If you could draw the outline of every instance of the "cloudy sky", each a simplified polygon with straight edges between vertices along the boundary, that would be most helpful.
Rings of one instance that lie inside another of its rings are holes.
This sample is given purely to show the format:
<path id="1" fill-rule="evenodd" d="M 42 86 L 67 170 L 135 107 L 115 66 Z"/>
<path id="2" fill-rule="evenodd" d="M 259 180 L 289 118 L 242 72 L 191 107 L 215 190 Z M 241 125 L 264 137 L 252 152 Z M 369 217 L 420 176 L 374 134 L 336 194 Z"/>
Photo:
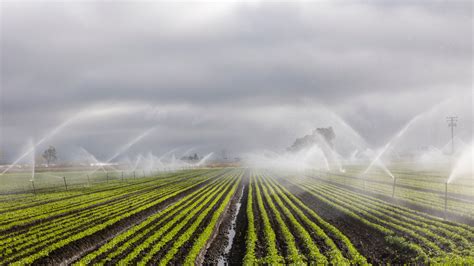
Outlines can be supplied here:
<path id="1" fill-rule="evenodd" d="M 85 148 L 100 158 L 110 157 L 123 145 L 149 129 L 154 129 L 130 149 L 129 153 L 147 152 L 162 153 L 174 148 L 185 150 L 192 148 L 205 152 L 226 149 L 234 155 L 256 149 L 280 150 L 290 145 L 295 137 L 310 133 L 313 128 L 320 126 L 334 126 L 337 136 L 359 135 L 373 148 L 383 145 L 418 113 L 429 112 L 415 126 L 424 129 L 411 134 L 410 143 L 417 139 L 439 147 L 448 141 L 450 133 L 446 125 L 445 117 L 452 114 L 459 117 L 457 132 L 464 142 L 472 141 L 472 45 L 472 1 L 408 1 L 311 1 L 272 2 L 258 1 L 175 2 L 133 2 L 91 1 L 49 2 L 1 1 L 1 141 L 0 160 L 7 161 L 14 159 L 31 139 L 35 142 L 44 140 L 39 148 L 55 144 L 61 157 L 65 158 L 79 147 Z"/>

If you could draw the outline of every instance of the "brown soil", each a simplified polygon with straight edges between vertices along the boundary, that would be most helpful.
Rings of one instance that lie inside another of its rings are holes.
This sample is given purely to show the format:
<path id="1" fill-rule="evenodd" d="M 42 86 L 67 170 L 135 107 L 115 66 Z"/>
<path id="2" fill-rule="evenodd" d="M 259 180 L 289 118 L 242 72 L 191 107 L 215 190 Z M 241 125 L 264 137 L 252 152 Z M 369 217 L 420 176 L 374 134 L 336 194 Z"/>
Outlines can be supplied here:
<path id="1" fill-rule="evenodd" d="M 230 251 L 227 257 L 227 262 L 231 265 L 241 265 L 246 252 L 246 245 L 245 241 L 248 225 L 248 221 L 246 209 L 247 207 L 249 187 L 248 176 L 243 180 L 244 189 L 241 200 L 241 205 L 240 210 L 237 216 L 236 222 L 235 233 L 236 233 L 234 237 L 232 246 Z"/>
<path id="2" fill-rule="evenodd" d="M 205 252 L 204 260 L 203 263 L 207 265 L 210 264 L 217 264 L 220 257 L 224 257 L 227 261 L 228 254 L 224 254 L 225 250 L 229 243 L 229 238 L 228 234 L 232 227 L 232 221 L 237 214 L 237 204 L 241 198 L 240 198 L 242 190 L 246 185 L 246 179 L 244 178 L 236 191 L 236 192 L 230 203 L 229 207 L 227 211 L 224 215 L 215 237 L 210 246 Z M 240 210 L 242 212 L 242 206 Z"/>

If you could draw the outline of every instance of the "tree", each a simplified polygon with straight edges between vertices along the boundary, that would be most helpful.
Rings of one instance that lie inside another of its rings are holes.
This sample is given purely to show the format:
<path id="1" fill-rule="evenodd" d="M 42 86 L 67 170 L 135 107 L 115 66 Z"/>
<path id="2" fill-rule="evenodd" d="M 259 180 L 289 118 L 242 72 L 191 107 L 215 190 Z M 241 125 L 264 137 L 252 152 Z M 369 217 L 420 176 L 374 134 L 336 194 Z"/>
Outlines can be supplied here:
<path id="1" fill-rule="evenodd" d="M 51 146 L 49 146 L 49 148 L 43 152 L 42 156 L 46 162 L 49 167 L 49 164 L 56 161 L 57 160 L 56 151 L 55 147 Z"/>

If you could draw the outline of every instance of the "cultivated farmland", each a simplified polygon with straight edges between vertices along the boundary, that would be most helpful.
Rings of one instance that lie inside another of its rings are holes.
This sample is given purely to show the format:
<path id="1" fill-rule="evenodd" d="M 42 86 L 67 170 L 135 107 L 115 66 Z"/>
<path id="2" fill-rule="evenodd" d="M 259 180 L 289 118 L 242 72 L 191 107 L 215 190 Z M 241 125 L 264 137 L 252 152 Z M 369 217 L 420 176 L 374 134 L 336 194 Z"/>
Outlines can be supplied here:
<path id="1" fill-rule="evenodd" d="M 278 172 L 262 169 L 236 168 L 188 169 L 172 173 L 155 173 L 147 177 L 104 180 L 68 187 L 55 186 L 41 191 L 23 191 L 0 195 L 0 264 L 27 264 L 110 265 L 114 264 L 150 265 L 227 263 L 236 264 L 302 264 L 359 265 L 389 263 L 447 263 L 474 264 L 474 229 L 472 221 L 472 210 L 468 202 L 450 199 L 449 211 L 453 217 L 444 218 L 436 200 L 430 206 L 429 199 L 437 199 L 436 186 L 420 191 L 411 189 L 422 185 L 423 177 L 412 178 L 408 175 L 404 177 L 393 198 L 383 194 L 392 187 L 378 181 L 376 177 L 366 180 L 353 179 L 350 173 L 340 174 L 311 171 L 295 173 Z M 460 189 L 457 193 L 469 199 L 469 191 Z"/>

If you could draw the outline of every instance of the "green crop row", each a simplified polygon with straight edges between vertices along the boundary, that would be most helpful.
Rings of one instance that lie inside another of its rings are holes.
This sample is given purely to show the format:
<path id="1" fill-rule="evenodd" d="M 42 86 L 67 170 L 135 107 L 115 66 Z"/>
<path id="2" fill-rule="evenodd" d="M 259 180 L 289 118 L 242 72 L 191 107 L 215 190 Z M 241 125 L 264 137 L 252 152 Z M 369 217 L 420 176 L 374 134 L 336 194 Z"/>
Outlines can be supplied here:
<path id="1" fill-rule="evenodd" d="M 45 230 L 45 235 L 40 231 L 32 237 L 25 237 L 31 242 L 38 243 L 38 246 L 25 244 L 27 246 L 18 246 L 14 255 L 8 257 L 8 261 L 13 261 L 17 258 L 21 258 L 35 250 L 40 249 L 42 254 L 44 254 L 44 250 L 51 249 L 50 243 L 56 248 L 60 243 L 70 243 L 73 239 L 77 239 L 86 232 L 94 232 L 103 228 L 103 224 L 109 224 L 110 221 L 117 221 L 130 215 L 137 212 L 137 210 L 143 210 L 159 203 L 167 199 L 200 183 L 195 179 L 191 179 L 169 186 L 165 186 L 155 191 L 149 191 L 147 195 L 137 194 L 115 204 L 110 204 L 97 209 L 86 210 L 86 212 L 93 215 L 82 216 L 78 219 L 75 217 L 70 220 L 74 220 L 73 227 L 62 227 L 62 223 L 54 223 L 58 229 L 55 231 L 50 228 L 50 230 Z M 17 241 L 22 242 L 21 236 L 13 236 L 13 242 Z M 36 258 L 35 259 L 39 258 L 36 253 L 26 257 Z M 28 246 L 30 247 L 26 249 L 18 250 L 18 248 L 22 248 Z M 208 178 L 201 178 L 202 183 Z M 12 247 L 11 240 L 7 246 Z M 67 220 L 62 220 L 66 223 L 71 223 Z M 34 230 L 41 230 L 39 228 Z M 75 232 L 74 228 L 77 228 Z"/>
<path id="2" fill-rule="evenodd" d="M 360 254 L 347 237 L 336 228 L 318 216 L 314 211 L 309 208 L 302 202 L 285 188 L 279 184 L 271 177 L 269 181 L 278 194 L 298 216 L 304 222 L 315 232 L 317 236 L 324 240 L 324 242 L 330 249 L 328 256 L 337 264 L 343 263 L 347 260 L 341 258 L 340 253 L 334 241 L 325 233 L 328 232 L 334 240 L 343 245 L 345 250 L 347 250 L 347 257 L 351 260 L 350 264 L 367 264 L 366 259 Z M 308 216 L 305 215 L 306 212 Z"/>
<path id="3" fill-rule="evenodd" d="M 305 258 L 300 254 L 296 244 L 295 238 L 288 227 L 283 219 L 281 214 L 273 202 L 269 195 L 268 190 L 265 186 L 262 185 L 262 176 L 259 176 L 256 183 L 257 191 L 259 191 L 261 187 L 263 192 L 263 197 L 269 208 L 268 212 L 272 214 L 275 219 L 278 226 L 279 231 L 281 232 L 286 245 L 287 255 L 285 259 L 286 263 L 292 263 L 301 264 Z M 326 263 L 326 258 L 320 254 L 319 250 L 313 244 L 310 248 L 309 259 L 313 261 L 317 260 Z M 307 241 L 311 241 L 309 236 L 299 232 L 302 238 Z M 295 220 L 292 220 L 294 227 L 298 224 Z M 305 243 L 309 245 L 306 241 Z"/>
<path id="4" fill-rule="evenodd" d="M 15 255 L 26 254 L 29 250 L 38 248 L 36 244 L 44 246 L 57 240 L 68 237 L 92 225 L 97 224 L 120 215 L 132 209 L 136 206 L 140 206 L 160 199 L 180 189 L 186 188 L 186 185 L 178 185 L 171 187 L 166 191 L 150 192 L 139 197 L 131 198 L 110 205 L 102 206 L 101 208 L 89 210 L 79 218 L 78 216 L 71 215 L 70 220 L 63 220 L 65 223 L 52 223 L 54 227 L 43 231 L 41 227 L 22 235 L 13 237 L 13 241 L 5 241 L 9 246 L 18 250 Z"/>
<path id="5" fill-rule="evenodd" d="M 458 261 L 470 261 L 472 258 L 472 243 L 461 234 L 467 230 L 461 226 L 457 228 L 449 224 L 442 226 L 442 222 L 438 220 L 425 223 L 420 218 L 414 219 L 414 214 L 402 209 L 393 207 L 389 204 L 384 204 L 379 200 L 369 200 L 367 196 L 363 196 L 357 193 L 320 182 L 314 181 L 312 185 L 311 182 L 301 183 L 301 187 L 322 201 L 327 203 L 345 212 L 354 214 L 354 217 L 367 224 L 374 224 L 373 228 L 379 228 L 379 231 L 385 232 L 387 241 L 391 243 L 399 246 L 401 250 L 412 248 L 424 252 L 418 252 L 422 261 L 433 261 L 433 258 L 443 258 L 447 256 Z M 400 236 L 400 234 L 405 235 L 407 239 Z M 454 237 L 447 240 L 446 236 Z M 390 230 L 387 232 L 380 227 Z M 438 226 L 431 225 L 434 223 Z M 455 243 L 452 239 L 457 240 Z"/>
<path id="6" fill-rule="evenodd" d="M 253 206 L 253 189 L 251 184 L 252 178 L 248 184 L 248 189 L 246 210 L 247 220 L 247 224 L 248 224 L 245 241 L 246 245 L 246 251 L 243 260 L 243 265 L 254 265 L 257 260 L 255 253 L 255 249 L 257 242 L 257 236 L 255 226 L 255 222 Z"/>
<path id="7" fill-rule="evenodd" d="M 218 195 L 210 202 L 206 205 L 203 204 L 203 209 L 199 208 L 196 208 L 186 215 L 184 219 L 176 225 L 173 226 L 172 230 L 165 234 L 158 243 L 154 244 L 153 248 L 141 258 L 138 264 L 140 265 L 144 265 L 150 261 L 156 253 L 160 251 L 165 244 L 177 237 L 173 242 L 170 248 L 165 255 L 160 258 L 159 265 L 167 264 L 175 255 L 183 244 L 191 239 L 194 232 L 199 226 L 203 220 L 214 207 L 217 203 L 221 201 L 226 192 L 229 193 L 231 188 L 229 188 L 230 184 L 228 184 L 225 189 L 220 191 Z M 235 189 L 237 185 L 237 181 L 235 179 L 232 181 L 234 185 L 232 189 Z M 183 228 L 187 228 L 178 237 L 177 233 Z M 161 231 L 160 234 L 156 234 L 157 237 L 161 236 Z"/>
<path id="8" fill-rule="evenodd" d="M 228 179 L 217 179 L 212 183 L 184 197 L 174 204 L 166 208 L 163 212 L 159 212 L 149 217 L 143 222 L 134 226 L 120 235 L 118 235 L 102 246 L 97 250 L 89 254 L 80 260 L 78 264 L 88 264 L 100 255 L 108 252 L 107 257 L 100 263 L 104 263 L 111 260 L 117 256 L 123 254 L 124 251 L 128 249 L 147 234 L 155 230 L 157 226 L 161 224 L 160 221 L 164 221 L 179 214 L 188 212 L 201 204 L 205 198 L 212 196 L 214 191 L 228 181 Z"/>
<path id="9" fill-rule="evenodd" d="M 319 250 L 313 242 L 309 233 L 307 233 L 303 226 L 297 222 L 295 216 L 300 220 L 316 235 L 318 239 L 321 239 L 328 248 L 327 254 L 326 254 L 329 259 L 331 264 L 338 265 L 349 264 L 349 261 L 344 257 L 339 249 L 333 241 L 327 235 L 322 229 L 313 222 L 292 202 L 288 198 L 274 182 L 273 178 L 267 176 L 266 181 L 269 187 L 271 194 L 274 196 L 275 200 L 296 227 L 299 232 L 304 235 L 305 243 L 310 251 L 314 250 L 314 256 L 308 256 L 312 261 L 316 261 L 318 263 L 325 262 L 326 258 L 320 254 Z"/>
<path id="10" fill-rule="evenodd" d="M 318 184 L 322 189 L 330 191 L 332 194 L 337 195 L 353 202 L 372 209 L 374 213 L 383 219 L 387 216 L 393 223 L 398 224 L 417 231 L 425 235 L 430 237 L 433 241 L 451 249 L 456 252 L 458 251 L 457 243 L 459 242 L 460 248 L 465 255 L 468 250 L 473 248 L 472 241 L 474 240 L 472 231 L 467 230 L 460 226 L 454 226 L 441 221 L 435 217 L 431 217 L 431 219 L 424 218 L 418 214 L 413 214 L 400 208 L 397 208 L 391 205 L 372 198 L 354 193 L 337 187 L 333 185 Z M 450 240 L 457 240 L 455 242 Z"/>
<path id="11" fill-rule="evenodd" d="M 62 240 L 63 239 L 67 239 L 81 233 L 85 229 L 89 228 L 119 216 L 134 210 L 132 206 L 142 206 L 146 199 L 136 198 L 136 199 L 125 202 L 118 206 L 109 206 L 109 210 L 102 215 L 105 219 L 99 219 L 95 216 L 86 216 L 80 219 L 74 218 L 75 223 L 74 228 L 64 227 L 60 224 L 56 224 L 56 230 L 48 230 L 45 234 L 41 231 L 32 237 L 15 236 L 13 241 L 8 241 L 11 248 L 16 250 L 9 259 L 17 260 L 15 259 L 33 253 L 35 250 L 43 248 Z M 171 195 L 178 190 L 174 189 L 167 193 L 162 193 L 156 197 L 154 202 L 158 203 L 163 199 L 167 198 L 168 195 Z M 82 225 L 84 226 L 77 227 L 77 225 Z M 6 254 L 11 253 L 7 251 Z M 114 209 L 118 207 L 118 210 Z"/>
<path id="12" fill-rule="evenodd" d="M 278 254 L 278 250 L 276 244 L 276 236 L 271 224 L 267 211 L 264 205 L 261 192 L 259 187 L 255 181 L 258 178 L 254 177 L 251 184 L 254 187 L 257 201 L 258 211 L 260 218 L 262 219 L 266 251 L 266 257 L 260 260 L 259 262 L 272 264 L 277 263 L 284 263 L 284 258 Z"/>
<path id="13" fill-rule="evenodd" d="M 0 214 L 0 231 L 5 230 L 11 227 L 29 223 L 35 220 L 45 219 L 46 218 L 53 215 L 58 215 L 62 213 L 80 209 L 91 205 L 116 199 L 133 192 L 137 193 L 141 190 L 150 190 L 150 187 L 155 186 L 163 186 L 177 181 L 175 177 L 170 179 L 160 180 L 154 182 L 150 184 L 144 184 L 136 186 L 125 187 L 117 191 L 109 191 L 98 193 L 94 195 L 84 195 L 84 196 L 37 206 L 34 207 Z M 184 179 L 189 176 L 185 175 L 179 178 Z"/>
<path id="14" fill-rule="evenodd" d="M 218 223 L 219 218 L 221 217 L 229 204 L 232 197 L 234 196 L 238 186 L 241 181 L 242 173 L 238 178 L 231 190 L 226 196 L 222 202 L 219 206 L 213 213 L 211 219 L 207 224 L 204 230 L 194 242 L 192 247 L 185 259 L 184 264 L 189 265 L 195 263 L 198 256 L 200 252 L 201 252 L 205 249 L 208 242 L 213 232 L 216 228 Z M 165 263 L 161 263 L 165 265 Z"/>
<path id="15" fill-rule="evenodd" d="M 268 180 L 259 180 L 259 184 L 263 187 L 264 196 L 266 199 L 271 210 L 275 216 L 288 246 L 289 259 L 289 262 L 287 257 L 287 262 L 294 263 L 301 263 L 301 258 L 296 247 L 293 236 L 283 220 L 279 211 L 270 197 L 270 193 L 278 206 L 282 209 L 282 213 L 287 219 L 293 228 L 295 228 L 296 234 L 302 240 L 303 244 L 308 251 L 307 256 L 307 260 L 312 263 L 327 264 L 327 260 L 325 256 L 321 254 L 318 248 L 307 231 L 296 219 L 293 215 L 283 203 L 273 189 L 273 188 L 268 186 Z M 264 186 L 261 184 L 264 183 Z"/>

